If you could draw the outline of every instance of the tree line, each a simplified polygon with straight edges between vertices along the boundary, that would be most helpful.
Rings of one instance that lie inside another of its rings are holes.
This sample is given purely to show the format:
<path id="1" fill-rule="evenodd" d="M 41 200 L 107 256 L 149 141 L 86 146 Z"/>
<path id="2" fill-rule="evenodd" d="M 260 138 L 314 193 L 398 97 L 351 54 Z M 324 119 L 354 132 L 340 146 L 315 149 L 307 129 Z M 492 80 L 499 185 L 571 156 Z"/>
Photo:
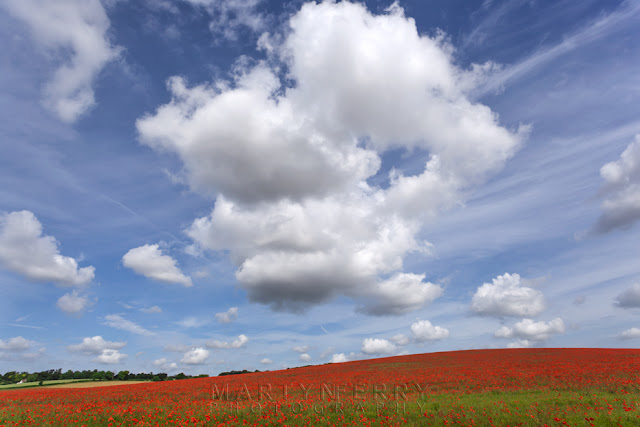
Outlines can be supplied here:
<path id="1" fill-rule="evenodd" d="M 83 379 L 100 380 L 135 380 L 158 381 L 178 380 L 183 379 L 208 377 L 207 373 L 195 376 L 180 373 L 176 375 L 170 376 L 166 373 L 132 373 L 128 371 L 120 371 L 116 373 L 109 371 L 90 370 L 76 371 L 69 370 L 63 373 L 61 369 L 57 369 L 31 373 L 27 372 L 9 371 L 0 377 L 0 384 L 14 384 L 24 380 L 30 382 Z"/>

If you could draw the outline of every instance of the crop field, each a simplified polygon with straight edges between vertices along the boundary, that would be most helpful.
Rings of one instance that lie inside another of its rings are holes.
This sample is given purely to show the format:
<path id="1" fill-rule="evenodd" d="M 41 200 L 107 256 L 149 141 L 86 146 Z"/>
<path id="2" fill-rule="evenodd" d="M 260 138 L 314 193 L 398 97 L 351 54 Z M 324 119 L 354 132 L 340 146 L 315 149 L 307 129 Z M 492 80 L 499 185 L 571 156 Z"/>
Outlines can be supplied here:
<path id="1" fill-rule="evenodd" d="M 49 386 L 68 385 L 72 384 L 76 385 L 82 382 L 94 382 L 90 379 L 69 379 L 67 380 L 55 380 L 43 381 L 43 386 Z M 27 382 L 20 384 L 14 384 L 0 385 L 0 390 L 16 389 L 21 388 L 40 387 L 39 381 L 35 381 L 33 382 Z"/>
<path id="2" fill-rule="evenodd" d="M 147 383 L 150 381 L 144 381 L 128 380 L 122 381 L 118 380 L 102 381 L 90 381 L 74 382 L 52 384 L 47 387 L 52 388 L 87 388 L 106 387 L 122 385 L 129 385 L 143 383 Z M 45 386 L 47 386 L 45 381 Z"/>
<path id="3" fill-rule="evenodd" d="M 201 425 L 342 426 L 433 425 L 502 426 L 640 426 L 640 350 L 608 349 L 510 349 L 506 350 L 476 350 L 412 355 L 306 367 L 275 371 L 176 381 L 122 385 L 109 387 L 56 389 L 48 387 L 0 392 L 0 426 L 28 425 L 75 426 L 195 426 Z"/>

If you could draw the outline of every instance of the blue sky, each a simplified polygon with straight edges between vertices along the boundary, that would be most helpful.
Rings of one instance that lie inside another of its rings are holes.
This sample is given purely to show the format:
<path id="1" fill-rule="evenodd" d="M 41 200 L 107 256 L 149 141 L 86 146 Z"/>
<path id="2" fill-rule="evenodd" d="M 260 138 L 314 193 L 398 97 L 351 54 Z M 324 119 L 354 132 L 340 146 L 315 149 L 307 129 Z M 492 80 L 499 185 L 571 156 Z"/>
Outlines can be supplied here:
<path id="1" fill-rule="evenodd" d="M 6 0 L 1 3 L 0 144 L 0 370 L 87 369 L 212 373 L 233 369 L 270 369 L 400 354 L 478 348 L 529 347 L 636 347 L 640 341 L 640 227 L 640 49 L 637 44 L 640 6 L 630 1 L 526 1 L 276 2 L 263 0 L 65 1 Z"/>

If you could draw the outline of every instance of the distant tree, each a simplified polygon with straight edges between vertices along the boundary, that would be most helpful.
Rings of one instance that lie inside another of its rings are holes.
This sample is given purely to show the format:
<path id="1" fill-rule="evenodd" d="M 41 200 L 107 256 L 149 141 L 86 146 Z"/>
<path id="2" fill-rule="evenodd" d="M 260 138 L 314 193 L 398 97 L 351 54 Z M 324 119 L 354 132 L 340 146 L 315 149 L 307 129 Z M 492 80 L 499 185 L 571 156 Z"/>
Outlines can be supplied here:
<path id="1" fill-rule="evenodd" d="M 121 371 L 116 375 L 117 379 L 122 381 L 127 380 L 130 373 L 128 372 L 130 371 Z"/>
<path id="2" fill-rule="evenodd" d="M 6 383 L 14 383 L 14 379 L 17 373 L 18 372 L 12 371 L 8 371 L 10 372 L 6 372 L 2 377 L 3 382 Z"/>

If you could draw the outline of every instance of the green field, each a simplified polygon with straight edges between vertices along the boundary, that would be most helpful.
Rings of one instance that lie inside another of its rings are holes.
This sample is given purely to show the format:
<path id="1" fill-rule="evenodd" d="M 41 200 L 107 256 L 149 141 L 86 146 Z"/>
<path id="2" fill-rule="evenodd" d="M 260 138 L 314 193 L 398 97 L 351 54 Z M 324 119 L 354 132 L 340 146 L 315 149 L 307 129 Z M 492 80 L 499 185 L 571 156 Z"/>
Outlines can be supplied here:
<path id="1" fill-rule="evenodd" d="M 0 390 L 9 390 L 25 388 L 36 387 L 40 387 L 38 380 L 34 382 L 28 382 L 20 384 L 12 384 L 0 385 Z M 48 386 L 60 384 L 64 384 L 75 383 L 80 382 L 93 381 L 92 379 L 70 379 L 68 380 L 52 380 L 43 382 L 43 386 Z"/>

